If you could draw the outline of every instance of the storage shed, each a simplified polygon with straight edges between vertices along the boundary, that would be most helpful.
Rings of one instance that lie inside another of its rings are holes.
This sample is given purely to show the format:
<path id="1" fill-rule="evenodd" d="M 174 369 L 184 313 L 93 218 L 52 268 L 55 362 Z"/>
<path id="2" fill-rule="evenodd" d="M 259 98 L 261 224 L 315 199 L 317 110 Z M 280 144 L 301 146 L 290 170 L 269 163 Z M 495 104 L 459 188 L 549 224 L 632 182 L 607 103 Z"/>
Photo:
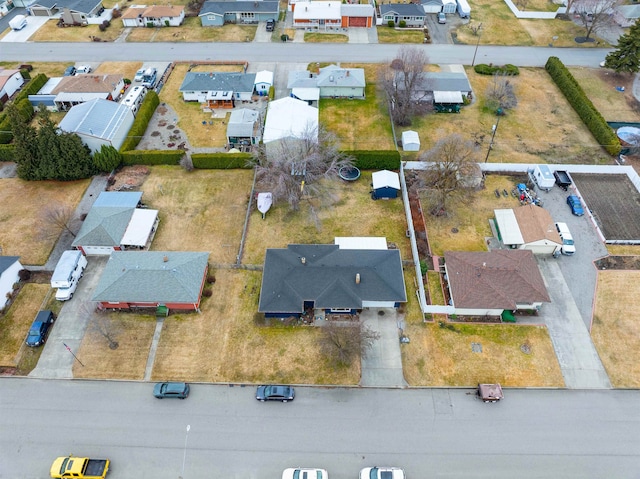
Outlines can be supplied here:
<path id="1" fill-rule="evenodd" d="M 402 133 L 402 145 L 404 151 L 420 151 L 420 141 L 418 133 L 414 131 L 409 130 Z"/>
<path id="2" fill-rule="evenodd" d="M 398 173 L 386 170 L 385 170 L 372 173 L 372 184 L 373 188 L 372 195 L 373 199 L 381 199 L 396 198 L 400 189 L 400 182 Z"/>

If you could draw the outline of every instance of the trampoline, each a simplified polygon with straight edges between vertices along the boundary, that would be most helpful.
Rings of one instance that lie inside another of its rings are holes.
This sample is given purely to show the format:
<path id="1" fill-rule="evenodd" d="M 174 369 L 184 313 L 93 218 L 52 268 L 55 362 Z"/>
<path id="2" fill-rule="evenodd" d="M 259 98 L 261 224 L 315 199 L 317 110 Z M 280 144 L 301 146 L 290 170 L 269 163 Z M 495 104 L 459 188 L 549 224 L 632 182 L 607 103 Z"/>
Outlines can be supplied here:
<path id="1" fill-rule="evenodd" d="M 340 168 L 338 174 L 340 178 L 346 181 L 353 181 L 357 180 L 360 176 L 360 171 L 357 167 L 353 166 L 351 167 L 344 167 Z"/>

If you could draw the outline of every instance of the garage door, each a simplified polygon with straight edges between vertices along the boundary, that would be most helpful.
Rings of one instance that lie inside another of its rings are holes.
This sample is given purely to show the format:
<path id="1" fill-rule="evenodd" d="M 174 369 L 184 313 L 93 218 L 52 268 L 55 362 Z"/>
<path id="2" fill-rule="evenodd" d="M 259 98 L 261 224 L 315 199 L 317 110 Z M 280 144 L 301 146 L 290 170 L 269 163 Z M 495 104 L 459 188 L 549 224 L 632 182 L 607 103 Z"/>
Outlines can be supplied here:
<path id="1" fill-rule="evenodd" d="M 83 246 L 83 250 L 84 250 L 86 255 L 110 255 L 114 248 L 110 247 L 90 246 Z"/>
<path id="2" fill-rule="evenodd" d="M 366 27 L 367 25 L 367 17 L 349 17 L 349 27 Z"/>
<path id="3" fill-rule="evenodd" d="M 521 249 L 525 249 L 530 250 L 535 254 L 546 254 L 550 255 L 553 254 L 557 247 L 556 245 L 526 245 Z"/>
<path id="4" fill-rule="evenodd" d="M 32 7 L 31 10 L 31 14 L 34 16 L 49 16 L 49 10 L 45 8 Z"/>

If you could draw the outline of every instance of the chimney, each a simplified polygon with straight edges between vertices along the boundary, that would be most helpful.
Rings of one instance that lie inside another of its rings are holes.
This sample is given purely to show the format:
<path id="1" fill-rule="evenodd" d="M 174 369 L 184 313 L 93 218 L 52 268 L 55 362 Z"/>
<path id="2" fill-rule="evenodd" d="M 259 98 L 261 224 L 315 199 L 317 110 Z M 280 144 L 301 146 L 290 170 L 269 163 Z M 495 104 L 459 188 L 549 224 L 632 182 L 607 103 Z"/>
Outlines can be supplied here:
<path id="1" fill-rule="evenodd" d="M 346 77 L 349 77 L 350 75 L 350 71 L 348 70 L 346 70 Z"/>
<path id="2" fill-rule="evenodd" d="M 164 263 L 168 262 L 169 259 L 168 256 L 165 255 L 163 258 L 163 262 L 166 262 Z"/>
<path id="3" fill-rule="evenodd" d="M 301 262 L 302 264 L 306 264 L 306 258 L 304 257 L 299 258 L 301 259 Z"/>
<path id="4" fill-rule="evenodd" d="M 360 275 L 358 272 L 355 277 L 355 282 L 356 284 L 360 284 Z"/>

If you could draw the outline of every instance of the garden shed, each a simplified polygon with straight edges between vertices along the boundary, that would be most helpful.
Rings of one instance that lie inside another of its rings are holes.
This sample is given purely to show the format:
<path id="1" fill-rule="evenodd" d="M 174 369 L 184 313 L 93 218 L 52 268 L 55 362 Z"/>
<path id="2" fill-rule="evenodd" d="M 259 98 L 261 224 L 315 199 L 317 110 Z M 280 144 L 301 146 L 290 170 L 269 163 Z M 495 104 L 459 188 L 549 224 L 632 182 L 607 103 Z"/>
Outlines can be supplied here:
<path id="1" fill-rule="evenodd" d="M 383 199 L 396 198 L 400 189 L 400 182 L 398 173 L 386 170 L 383 170 L 372 173 L 372 187 L 373 185 L 372 197 L 375 199 L 385 198 Z"/>
<path id="2" fill-rule="evenodd" d="M 443 3 L 442 12 L 446 14 L 449 13 L 455 13 L 457 9 L 457 1 L 455 0 L 443 0 Z"/>
<path id="3" fill-rule="evenodd" d="M 418 133 L 415 131 L 410 130 L 402 133 L 402 145 L 404 151 L 420 151 L 420 141 Z"/>

